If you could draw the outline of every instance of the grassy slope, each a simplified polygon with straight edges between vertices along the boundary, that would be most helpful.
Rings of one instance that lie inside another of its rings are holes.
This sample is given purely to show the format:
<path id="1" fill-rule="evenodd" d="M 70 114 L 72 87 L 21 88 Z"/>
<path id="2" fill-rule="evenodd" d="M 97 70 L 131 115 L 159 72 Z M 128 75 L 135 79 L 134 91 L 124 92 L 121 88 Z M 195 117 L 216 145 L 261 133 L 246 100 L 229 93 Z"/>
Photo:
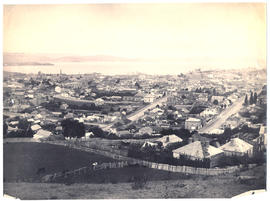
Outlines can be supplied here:
<path id="1" fill-rule="evenodd" d="M 71 170 L 79 168 L 84 166 L 88 166 L 92 163 L 97 161 L 100 162 L 105 162 L 114 161 L 113 159 L 99 155 L 95 154 L 67 148 L 67 147 L 60 146 L 47 144 L 33 143 L 4 143 L 4 178 L 6 182 L 11 182 L 25 178 L 32 178 L 36 179 L 38 177 L 36 173 L 39 168 L 45 167 L 46 171 L 45 174 L 60 172 L 66 169 Z"/>
<path id="2" fill-rule="evenodd" d="M 258 179 L 245 183 L 239 183 L 234 175 L 212 177 L 194 176 L 184 179 L 173 180 L 155 181 L 148 182 L 146 186 L 142 189 L 136 190 L 132 189 L 132 183 L 100 184 L 74 184 L 70 185 L 60 184 L 53 184 L 39 183 L 35 184 L 31 183 L 4 183 L 4 192 L 7 194 L 18 197 L 22 199 L 97 199 L 130 198 L 128 199 L 137 198 L 229 198 L 249 190 L 261 189 L 265 189 L 265 166 L 260 166 L 248 171 L 242 172 L 239 174 L 244 175 L 254 176 Z"/>
<path id="3" fill-rule="evenodd" d="M 4 192 L 12 196 L 17 196 L 22 199 L 46 199 L 50 198 L 67 199 L 121 198 L 179 198 L 183 197 L 187 198 L 191 197 L 196 198 L 217 197 L 230 197 L 249 190 L 260 189 L 265 188 L 265 166 L 255 167 L 254 169 L 239 173 L 242 175 L 247 175 L 254 176 L 258 179 L 245 183 L 240 183 L 233 174 L 231 175 L 211 177 L 201 176 L 188 176 L 178 173 L 174 173 L 146 168 L 137 168 L 139 167 L 105 170 L 100 170 L 95 172 L 91 172 L 86 175 L 77 178 L 70 183 L 75 182 L 75 184 L 68 185 L 62 184 L 30 183 L 9 183 L 15 181 L 16 175 L 20 178 L 27 177 L 36 177 L 36 170 L 40 167 L 45 167 L 47 172 L 45 173 L 61 171 L 64 169 L 73 169 L 88 165 L 90 161 L 111 161 L 111 159 L 98 155 L 69 149 L 65 147 L 53 145 L 32 143 L 10 143 L 4 145 L 4 173 L 6 182 L 4 184 Z M 132 182 L 129 182 L 132 176 L 143 176 L 146 175 L 148 179 L 147 185 L 143 189 L 137 190 L 132 189 Z M 87 184 L 80 183 L 85 181 Z"/>

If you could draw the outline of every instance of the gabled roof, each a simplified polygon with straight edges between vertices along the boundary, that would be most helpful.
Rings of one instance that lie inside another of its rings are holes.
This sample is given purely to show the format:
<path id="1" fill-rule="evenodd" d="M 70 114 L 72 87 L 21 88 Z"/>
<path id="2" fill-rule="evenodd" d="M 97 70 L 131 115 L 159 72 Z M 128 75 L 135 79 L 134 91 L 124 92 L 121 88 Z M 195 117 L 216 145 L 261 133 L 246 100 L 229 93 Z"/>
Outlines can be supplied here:
<path id="1" fill-rule="evenodd" d="M 160 138 L 155 141 L 160 142 L 162 142 L 163 146 L 167 146 L 169 143 L 182 142 L 183 140 L 179 137 L 173 134 L 171 135 L 167 135 Z"/>
<path id="2" fill-rule="evenodd" d="M 225 150 L 223 151 L 237 152 L 244 153 L 246 152 L 254 146 L 238 138 L 234 138 L 232 139 L 227 143 L 220 147 L 220 149 Z"/>
<path id="3" fill-rule="evenodd" d="M 52 133 L 51 132 L 46 130 L 41 129 L 39 130 L 38 131 L 34 136 L 33 138 L 37 139 L 49 137 Z"/>
<path id="4" fill-rule="evenodd" d="M 196 141 L 192 143 L 179 148 L 172 151 L 173 153 L 177 153 L 185 155 L 194 157 L 199 158 L 204 158 L 203 150 L 201 144 L 201 142 L 200 141 Z"/>
<path id="5" fill-rule="evenodd" d="M 37 130 L 41 129 L 41 126 L 37 124 L 36 124 L 32 126 L 31 125 L 31 129 L 34 131 L 38 131 Z"/>
<path id="6" fill-rule="evenodd" d="M 221 153 L 224 152 L 218 148 L 215 147 L 208 144 L 204 143 L 200 141 L 196 141 L 192 143 L 174 150 L 173 149 L 173 153 L 178 153 L 182 155 L 185 155 L 201 159 L 208 158 Z"/>
<path id="7" fill-rule="evenodd" d="M 185 121 L 192 122 L 200 122 L 201 120 L 200 119 L 189 117 L 191 118 L 189 118 Z"/>

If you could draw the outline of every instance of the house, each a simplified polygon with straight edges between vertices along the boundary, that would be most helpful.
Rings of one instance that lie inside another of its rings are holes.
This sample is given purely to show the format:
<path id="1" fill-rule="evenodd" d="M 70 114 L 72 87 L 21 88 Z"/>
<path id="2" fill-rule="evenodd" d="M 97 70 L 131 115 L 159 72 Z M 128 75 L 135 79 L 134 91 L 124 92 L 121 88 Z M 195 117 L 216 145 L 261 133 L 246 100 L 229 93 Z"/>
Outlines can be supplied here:
<path id="1" fill-rule="evenodd" d="M 227 143 L 221 146 L 220 149 L 222 149 L 224 151 L 225 155 L 230 156 L 234 155 L 239 156 L 244 156 L 245 154 L 249 154 L 247 155 L 252 156 L 253 152 L 253 145 L 250 144 L 238 138 L 233 138 Z"/>
<path id="2" fill-rule="evenodd" d="M 36 121 L 32 118 L 26 120 L 29 122 L 33 122 Z"/>
<path id="3" fill-rule="evenodd" d="M 213 167 L 217 165 L 220 158 L 220 157 L 224 155 L 224 152 L 220 149 L 210 145 L 208 141 L 203 142 L 199 141 L 194 141 L 196 142 L 192 142 L 189 144 L 179 148 L 172 151 L 173 153 L 173 157 L 178 159 L 182 158 L 179 156 L 185 156 L 189 158 L 191 160 L 199 160 L 210 159 L 210 167 Z"/>
<path id="4" fill-rule="evenodd" d="M 52 115 L 56 117 L 59 117 L 63 114 L 60 112 L 51 112 Z"/>
<path id="5" fill-rule="evenodd" d="M 18 127 L 14 127 L 16 128 L 9 126 L 8 127 L 8 133 L 12 131 L 18 131 Z"/>
<path id="6" fill-rule="evenodd" d="M 9 124 L 9 125 L 14 126 L 18 125 L 19 123 L 19 121 L 11 121 Z"/>
<path id="7" fill-rule="evenodd" d="M 151 94 L 147 94 L 144 98 L 145 99 L 143 99 L 145 103 L 150 103 L 154 102 L 155 98 L 155 96 Z"/>
<path id="8" fill-rule="evenodd" d="M 153 129 L 150 127 L 143 127 L 139 129 L 139 133 L 142 134 L 146 134 L 151 135 L 153 133 Z"/>
<path id="9" fill-rule="evenodd" d="M 41 130 L 41 126 L 37 124 L 31 126 L 32 131 L 37 132 L 40 128 Z"/>
<path id="10" fill-rule="evenodd" d="M 57 93 L 61 93 L 61 88 L 58 86 L 55 87 L 55 92 Z"/>
<path id="11" fill-rule="evenodd" d="M 214 129 L 208 132 L 208 134 L 214 134 L 219 135 L 224 133 L 224 130 L 219 128 L 215 128 L 217 129 Z"/>
<path id="12" fill-rule="evenodd" d="M 56 133 L 61 134 L 63 130 L 62 126 L 57 126 L 55 129 Z"/>
<path id="13" fill-rule="evenodd" d="M 94 102 L 96 106 L 100 106 L 104 104 L 105 101 L 101 98 L 97 98 Z"/>
<path id="14" fill-rule="evenodd" d="M 41 114 L 37 114 L 34 119 L 41 119 L 42 117 L 42 115 Z"/>
<path id="15" fill-rule="evenodd" d="M 61 104 L 60 107 L 61 110 L 68 110 L 66 109 L 70 106 L 68 104 L 64 103 L 65 104 Z"/>
<path id="16" fill-rule="evenodd" d="M 65 115 L 64 118 L 65 119 L 70 119 L 74 118 L 74 114 L 73 113 L 69 113 Z"/>
<path id="17" fill-rule="evenodd" d="M 201 118 L 202 117 L 206 117 L 213 116 L 218 114 L 218 112 L 216 108 L 206 108 L 205 110 L 200 113 Z"/>
<path id="18" fill-rule="evenodd" d="M 253 140 L 253 141 L 256 145 L 257 150 L 260 151 L 265 150 L 267 145 L 266 137 L 267 137 L 266 127 L 265 126 L 261 126 L 260 128 L 259 135 L 258 137 Z"/>
<path id="19" fill-rule="evenodd" d="M 142 145 L 142 149 L 143 148 L 148 146 L 149 147 L 158 147 L 158 143 L 157 142 L 153 142 L 147 141 Z"/>
<path id="20" fill-rule="evenodd" d="M 41 129 L 39 129 L 37 133 L 33 136 L 33 138 L 38 140 L 47 138 L 53 134 L 49 131 Z"/>
<path id="21" fill-rule="evenodd" d="M 267 135 L 266 126 L 261 126 L 259 131 L 259 135 L 262 136 L 262 139 L 265 146 L 266 146 L 267 142 Z"/>
<path id="22" fill-rule="evenodd" d="M 182 142 L 183 140 L 179 137 L 173 134 L 171 135 L 167 135 L 160 138 L 155 141 L 156 142 L 161 142 L 163 147 L 165 147 L 170 144 L 173 143 Z"/>
<path id="23" fill-rule="evenodd" d="M 123 98 L 120 96 L 111 96 L 111 100 L 114 101 L 119 101 Z"/>
<path id="24" fill-rule="evenodd" d="M 121 131 L 117 131 L 116 135 L 121 138 L 130 138 L 134 136 L 130 133 L 131 132 L 127 130 L 123 130 Z"/>
<path id="25" fill-rule="evenodd" d="M 89 138 L 94 137 L 94 133 L 92 132 L 88 132 L 84 134 L 86 135 L 80 139 L 83 141 L 87 141 Z"/>
<path id="26" fill-rule="evenodd" d="M 199 93 L 197 99 L 199 101 L 203 102 L 207 102 L 208 100 L 208 93 Z"/>
<path id="27" fill-rule="evenodd" d="M 192 117 L 188 118 L 185 122 L 185 129 L 191 130 L 192 131 L 197 130 L 201 128 L 202 128 L 201 120 L 197 118 L 193 118 Z"/>

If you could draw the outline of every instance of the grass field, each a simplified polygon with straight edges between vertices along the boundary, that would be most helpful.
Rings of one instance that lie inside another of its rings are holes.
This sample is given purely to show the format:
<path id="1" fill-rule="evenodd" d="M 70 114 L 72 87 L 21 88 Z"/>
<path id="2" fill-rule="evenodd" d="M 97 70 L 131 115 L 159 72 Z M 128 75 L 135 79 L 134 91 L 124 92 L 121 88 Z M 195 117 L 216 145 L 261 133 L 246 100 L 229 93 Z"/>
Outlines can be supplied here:
<path id="1" fill-rule="evenodd" d="M 39 168 L 45 168 L 43 175 L 53 173 L 60 172 L 64 170 L 72 170 L 86 166 L 88 166 L 95 161 L 100 163 L 105 162 L 115 161 L 115 160 L 104 156 L 95 154 L 93 153 L 85 152 L 61 146 L 46 144 L 30 142 L 25 143 L 4 143 L 4 155 L 3 159 L 4 165 L 4 178 L 5 182 L 12 182 L 29 178 L 32 178 L 34 181 L 40 177 L 36 174 Z"/>
<path id="2" fill-rule="evenodd" d="M 110 183 L 114 183 L 112 184 L 120 183 L 133 182 L 135 178 L 141 179 L 145 179 L 148 181 L 154 181 L 171 180 L 186 179 L 190 179 L 195 176 L 190 175 L 186 175 L 182 173 L 176 173 L 160 170 L 143 167 L 126 167 L 124 168 L 120 168 L 103 170 L 89 171 L 85 174 L 68 177 L 67 179 L 63 178 L 56 179 L 56 183 L 105 183 L 103 184 Z"/>
<path id="3" fill-rule="evenodd" d="M 37 169 L 41 167 L 46 167 L 46 174 L 60 172 L 66 169 L 72 170 L 78 168 L 88 165 L 96 161 L 101 162 L 108 162 L 114 160 L 100 155 L 80 151 L 61 146 L 36 143 L 4 143 L 4 193 L 22 199 L 111 199 L 115 198 L 119 199 L 124 198 L 128 199 L 137 198 L 228 198 L 249 190 L 261 189 L 265 189 L 266 183 L 265 181 L 266 173 L 265 165 L 255 167 L 255 168 L 235 174 L 235 173 L 222 176 L 209 176 L 187 175 L 180 173 L 173 173 L 165 171 L 141 167 L 129 167 L 118 169 L 90 171 L 81 176 L 71 177 L 66 180 L 59 180 L 58 183 L 38 183 L 38 177 L 36 174 Z M 134 177 L 141 178 L 146 178 L 147 183 L 140 188 L 134 188 Z M 244 182 L 237 179 L 237 175 L 246 176 L 251 176 L 255 178 Z M 33 182 L 37 183 L 28 183 L 22 182 L 22 178 L 30 178 L 34 178 Z"/>
<path id="4" fill-rule="evenodd" d="M 250 190 L 261 189 L 265 189 L 265 166 L 260 166 L 248 171 L 241 172 L 240 175 L 251 175 L 256 176 L 257 179 L 246 183 L 239 182 L 234 175 L 210 177 L 194 177 L 183 179 L 156 181 L 149 181 L 144 188 L 135 190 L 132 187 L 132 183 L 120 183 L 114 184 L 110 183 L 106 184 L 85 184 L 77 183 L 70 185 L 61 184 L 41 183 L 37 184 L 29 183 L 4 183 L 4 193 L 23 199 L 125 199 L 168 198 L 230 198 L 234 196 Z"/>

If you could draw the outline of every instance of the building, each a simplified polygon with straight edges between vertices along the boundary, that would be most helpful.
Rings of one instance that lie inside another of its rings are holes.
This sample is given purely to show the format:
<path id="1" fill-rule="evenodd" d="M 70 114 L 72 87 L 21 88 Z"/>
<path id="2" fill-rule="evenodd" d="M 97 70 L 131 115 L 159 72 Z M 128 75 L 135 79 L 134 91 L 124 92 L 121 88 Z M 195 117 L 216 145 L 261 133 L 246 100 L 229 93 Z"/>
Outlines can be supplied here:
<path id="1" fill-rule="evenodd" d="M 199 160 L 210 159 L 210 167 L 212 167 L 217 166 L 219 158 L 224 155 L 224 152 L 220 149 L 213 146 L 209 145 L 209 142 L 205 141 L 206 142 L 197 141 L 193 142 L 192 142 L 189 144 L 179 148 L 172 151 L 173 153 L 173 157 L 179 160 L 180 156 L 185 156 L 189 158 L 191 160 Z"/>
<path id="2" fill-rule="evenodd" d="M 192 131 L 197 130 L 201 128 L 202 128 L 201 120 L 197 118 L 188 118 L 185 122 L 185 129 L 191 130 Z"/>
<path id="3" fill-rule="evenodd" d="M 99 98 L 94 101 L 94 102 L 96 106 L 100 106 L 104 104 L 106 102 L 101 98 Z"/>
<path id="4" fill-rule="evenodd" d="M 139 133 L 143 135 L 144 134 L 151 135 L 153 133 L 153 129 L 150 127 L 143 127 L 139 129 Z"/>
<path id="5" fill-rule="evenodd" d="M 52 135 L 53 134 L 49 131 L 43 130 L 44 129 L 39 129 L 37 133 L 33 136 L 33 138 L 38 140 L 43 139 L 45 139 Z"/>
<path id="6" fill-rule="evenodd" d="M 266 126 L 261 126 L 260 129 L 259 134 L 261 137 L 264 145 L 266 146 L 267 144 L 267 135 Z"/>
<path id="7" fill-rule="evenodd" d="M 150 103 L 154 102 L 155 98 L 155 96 L 151 94 L 147 94 L 144 98 L 144 102 L 146 103 Z"/>
<path id="8" fill-rule="evenodd" d="M 211 99 L 212 104 L 216 99 L 218 102 L 219 103 L 223 102 L 224 98 L 224 96 L 212 96 Z"/>
<path id="9" fill-rule="evenodd" d="M 37 124 L 31 126 L 32 131 L 37 132 L 40 128 L 41 130 L 41 126 Z"/>
<path id="10" fill-rule="evenodd" d="M 173 134 L 171 135 L 167 135 L 160 138 L 155 141 L 156 142 L 161 142 L 163 147 L 165 147 L 170 144 L 172 143 L 176 143 L 184 141 L 179 137 Z"/>
<path id="11" fill-rule="evenodd" d="M 206 108 L 205 110 L 200 113 L 201 118 L 202 117 L 206 117 L 213 116 L 218 114 L 218 112 L 216 108 Z"/>
<path id="12" fill-rule="evenodd" d="M 243 156 L 247 154 L 248 156 L 252 156 L 253 154 L 253 145 L 250 144 L 238 138 L 233 138 L 227 143 L 221 146 L 220 149 L 222 149 L 224 151 L 225 155 L 230 156 L 236 155 L 237 156 Z"/>
<path id="13" fill-rule="evenodd" d="M 258 151 L 261 151 L 266 149 L 267 143 L 267 138 L 266 140 L 267 135 L 266 126 L 261 126 L 260 129 L 259 133 L 259 137 L 258 137 L 251 141 L 256 144 L 256 147 Z"/>

